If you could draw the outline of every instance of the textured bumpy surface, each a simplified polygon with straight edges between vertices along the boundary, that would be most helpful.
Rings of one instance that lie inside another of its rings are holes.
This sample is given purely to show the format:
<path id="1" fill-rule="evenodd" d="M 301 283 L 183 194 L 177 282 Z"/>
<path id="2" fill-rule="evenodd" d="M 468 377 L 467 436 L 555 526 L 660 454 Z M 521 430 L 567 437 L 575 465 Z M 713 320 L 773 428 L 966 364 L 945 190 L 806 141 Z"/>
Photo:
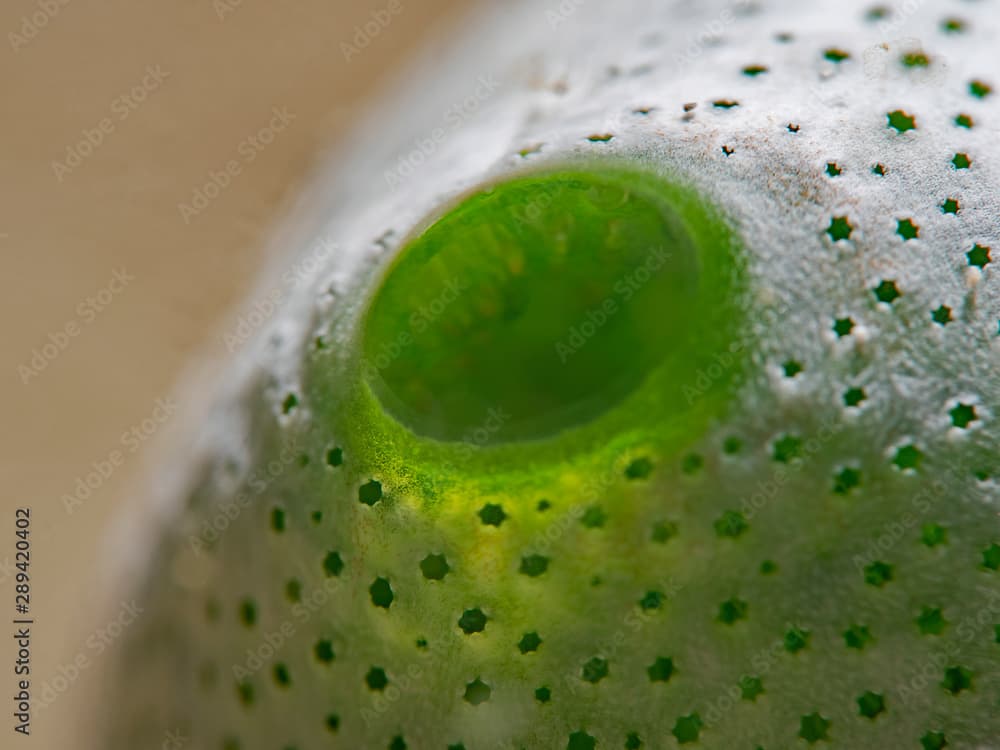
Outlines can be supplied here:
<path id="1" fill-rule="evenodd" d="M 995 2 L 916 2 L 876 8 L 851 2 L 565 2 L 500 10 L 409 94 L 403 91 L 342 171 L 323 241 L 337 246 L 239 362 L 189 455 L 166 470 L 174 480 L 162 492 L 138 586 L 146 613 L 127 632 L 106 748 L 157 748 L 177 730 L 198 750 L 437 750 L 667 748 L 1000 748 L 1000 90 L 1000 9 Z M 545 366 L 525 374 L 519 341 Z M 532 401 L 531 372 L 547 372 L 538 401 Z"/>

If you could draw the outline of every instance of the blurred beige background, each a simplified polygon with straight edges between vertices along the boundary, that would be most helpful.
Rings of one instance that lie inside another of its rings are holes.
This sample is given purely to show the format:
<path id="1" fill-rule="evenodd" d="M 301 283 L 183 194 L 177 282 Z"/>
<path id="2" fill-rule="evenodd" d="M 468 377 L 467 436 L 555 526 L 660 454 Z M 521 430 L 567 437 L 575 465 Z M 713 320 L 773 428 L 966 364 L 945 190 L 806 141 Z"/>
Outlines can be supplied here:
<path id="1" fill-rule="evenodd" d="M 0 9 L 0 75 L 4 137 L 0 143 L 0 270 L 2 289 L 0 392 L 3 420 L 0 442 L 0 685 L 0 747 L 80 748 L 91 706 L 98 701 L 99 672 L 108 655 L 97 648 L 109 613 L 97 611 L 105 596 L 94 590 L 104 531 L 123 505 L 143 500 L 122 495 L 155 438 L 158 400 L 183 399 L 173 391 L 182 368 L 207 345 L 256 278 L 267 231 L 281 216 L 317 162 L 415 49 L 450 31 L 465 10 L 461 0 L 300 0 L 283 4 L 258 0 L 6 0 Z M 47 682 L 49 704 L 33 716 L 30 739 L 14 733 L 14 512 L 17 507 L 31 508 L 32 687 L 37 699 Z M 348 62 L 340 43 L 352 44 L 357 28 L 388 9 L 392 18 Z M 203 205 L 195 191 L 235 158 L 241 171 Z M 244 139 L 270 126 L 269 144 Z M 86 665 L 75 674 L 72 665 L 82 654 Z M 79 486 L 89 474 L 93 488 Z"/>

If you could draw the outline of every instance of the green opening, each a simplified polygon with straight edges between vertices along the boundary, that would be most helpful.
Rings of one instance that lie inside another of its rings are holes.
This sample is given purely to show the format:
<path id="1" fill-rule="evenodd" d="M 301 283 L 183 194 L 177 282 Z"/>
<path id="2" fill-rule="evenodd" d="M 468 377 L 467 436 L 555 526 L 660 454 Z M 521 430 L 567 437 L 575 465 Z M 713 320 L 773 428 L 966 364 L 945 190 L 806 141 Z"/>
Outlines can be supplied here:
<path id="1" fill-rule="evenodd" d="M 711 297 L 727 293 L 715 272 L 705 281 L 704 258 L 691 233 L 719 220 L 697 212 L 689 199 L 677 209 L 679 189 L 645 173 L 613 169 L 550 172 L 516 178 L 472 193 L 408 243 L 389 270 L 368 311 L 364 329 L 364 376 L 385 410 L 420 436 L 482 445 L 543 438 L 591 421 L 623 401 L 656 369 L 672 361 L 682 369 L 715 343 L 703 328 L 714 317 L 705 308 L 729 302 Z M 687 371 L 679 381 L 690 383 L 693 375 Z"/>

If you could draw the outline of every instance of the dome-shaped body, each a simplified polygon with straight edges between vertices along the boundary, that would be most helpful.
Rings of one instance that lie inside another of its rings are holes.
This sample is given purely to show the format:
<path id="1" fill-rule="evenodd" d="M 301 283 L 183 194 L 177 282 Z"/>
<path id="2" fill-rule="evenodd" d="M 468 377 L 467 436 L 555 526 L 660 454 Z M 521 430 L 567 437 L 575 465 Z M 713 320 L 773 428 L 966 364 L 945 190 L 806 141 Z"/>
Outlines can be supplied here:
<path id="1" fill-rule="evenodd" d="M 144 615 L 128 632 L 107 748 L 159 747 L 166 732 L 179 730 L 197 750 L 453 750 L 713 747 L 1000 748 L 1000 180 L 998 25 L 995 4 L 926 2 L 879 9 L 851 2 L 576 2 L 517 3 L 496 11 L 418 84 L 392 102 L 337 176 L 323 242 L 322 268 L 291 276 L 287 306 L 241 357 L 189 457 L 166 470 L 185 473 L 140 584 Z"/>

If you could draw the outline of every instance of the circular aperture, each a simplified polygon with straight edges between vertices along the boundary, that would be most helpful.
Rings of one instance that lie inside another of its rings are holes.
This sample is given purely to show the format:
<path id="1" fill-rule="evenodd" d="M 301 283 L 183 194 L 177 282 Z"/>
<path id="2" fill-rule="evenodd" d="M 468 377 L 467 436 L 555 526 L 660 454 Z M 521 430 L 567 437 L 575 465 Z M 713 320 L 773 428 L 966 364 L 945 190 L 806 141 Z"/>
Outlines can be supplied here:
<path id="1" fill-rule="evenodd" d="M 681 357 L 697 345 L 697 326 L 691 326 L 702 295 L 700 257 L 685 220 L 657 190 L 657 181 L 640 173 L 572 171 L 529 176 L 494 185 L 464 199 L 404 247 L 375 296 L 364 323 L 364 376 L 386 411 L 417 434 L 441 440 L 484 444 L 543 438 L 594 419 L 623 400 L 665 359 Z"/>

